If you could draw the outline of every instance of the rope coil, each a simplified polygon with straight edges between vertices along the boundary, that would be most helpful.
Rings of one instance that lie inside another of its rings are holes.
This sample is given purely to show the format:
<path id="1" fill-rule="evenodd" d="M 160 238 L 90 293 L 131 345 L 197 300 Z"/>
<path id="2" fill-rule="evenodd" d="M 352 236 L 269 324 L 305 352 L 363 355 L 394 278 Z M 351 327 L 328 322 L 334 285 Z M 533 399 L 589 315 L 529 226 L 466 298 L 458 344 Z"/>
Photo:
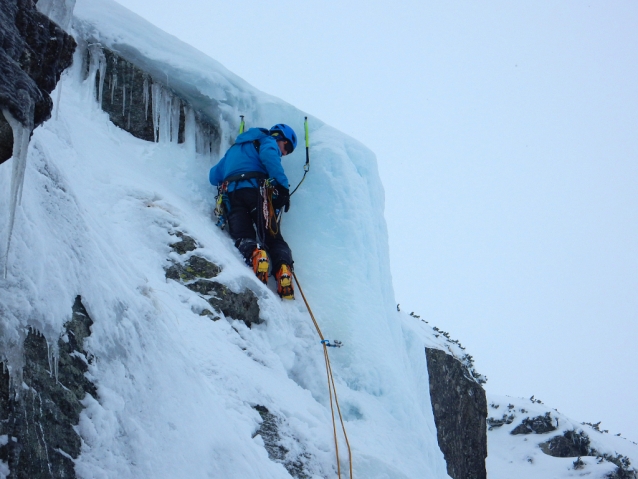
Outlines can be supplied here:
<path id="1" fill-rule="evenodd" d="M 324 352 L 324 357 L 326 368 L 331 411 L 336 455 L 337 469 L 339 479 L 341 479 L 341 466 L 339 456 L 339 449 L 335 416 L 334 406 L 336 406 L 348 453 L 349 471 L 349 478 L 353 479 L 352 458 L 351 450 L 342 414 L 340 408 L 335 384 L 330 362 L 328 351 L 328 347 L 341 347 L 340 341 L 334 341 L 334 345 L 330 344 L 330 341 L 325 339 L 310 307 L 296 275 L 293 270 L 293 277 L 297 285 L 299 291 L 307 308 L 314 325 L 321 340 Z"/>

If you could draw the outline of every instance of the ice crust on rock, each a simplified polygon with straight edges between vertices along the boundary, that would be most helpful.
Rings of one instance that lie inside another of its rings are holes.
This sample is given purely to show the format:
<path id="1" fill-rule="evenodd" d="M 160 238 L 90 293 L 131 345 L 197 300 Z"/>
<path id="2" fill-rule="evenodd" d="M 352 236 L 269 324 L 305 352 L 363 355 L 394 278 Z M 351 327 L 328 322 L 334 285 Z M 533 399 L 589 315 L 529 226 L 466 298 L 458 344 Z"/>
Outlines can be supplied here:
<path id="1" fill-rule="evenodd" d="M 39 0 L 36 4 L 36 8 L 42 13 L 48 17 L 66 31 L 68 31 L 73 14 L 73 10 L 77 0 Z"/>
<path id="2" fill-rule="evenodd" d="M 97 95 L 97 103 L 98 107 L 102 107 L 104 83 L 106 68 L 106 59 L 101 46 L 99 43 L 94 43 L 88 45 L 89 53 L 89 70 L 87 80 L 93 86 L 96 82 L 97 75 L 99 74 L 99 85 L 97 89 L 97 93 L 91 89 L 87 89 L 89 93 L 94 99 Z"/>

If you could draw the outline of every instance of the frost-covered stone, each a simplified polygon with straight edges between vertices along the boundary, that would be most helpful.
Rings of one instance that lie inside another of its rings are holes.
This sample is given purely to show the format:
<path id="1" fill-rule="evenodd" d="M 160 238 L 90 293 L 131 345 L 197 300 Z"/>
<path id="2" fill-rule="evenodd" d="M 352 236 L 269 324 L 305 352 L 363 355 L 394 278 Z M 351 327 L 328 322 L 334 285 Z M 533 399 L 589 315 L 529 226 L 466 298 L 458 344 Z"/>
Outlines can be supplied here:
<path id="1" fill-rule="evenodd" d="M 595 455 L 595 451 L 591 451 L 591 442 L 589 437 L 582 431 L 568 430 L 562 435 L 555 436 L 540 445 L 542 451 L 546 454 L 555 457 L 561 457 L 563 458 Z"/>
<path id="2" fill-rule="evenodd" d="M 512 435 L 523 434 L 541 434 L 553 431 L 557 429 L 558 420 L 554 421 L 549 412 L 544 415 L 531 418 L 526 418 L 516 427 L 511 432 Z"/>
<path id="3" fill-rule="evenodd" d="M 255 434 L 261 436 L 266 450 L 270 459 L 283 465 L 291 476 L 297 479 L 310 479 L 314 476 L 309 475 L 308 467 L 311 457 L 308 453 L 303 453 L 296 455 L 283 445 L 280 430 L 281 420 L 264 406 L 258 405 L 252 407 L 260 414 L 262 421 Z"/>
<path id="4" fill-rule="evenodd" d="M 181 241 L 170 244 L 170 247 L 176 252 L 181 255 L 188 253 L 188 252 L 193 251 L 198 247 L 197 242 L 191 237 L 181 232 L 177 231 L 175 234 Z"/>
<path id="5" fill-rule="evenodd" d="M 74 39 L 43 14 L 37 11 L 31 0 L 0 0 L 0 37 L 2 41 L 0 48 L 0 110 L 5 109 L 22 124 L 38 126 L 50 117 L 52 108 L 52 101 L 49 94 L 55 87 L 63 70 L 71 64 L 76 44 Z M 13 136 L 4 117 L 0 114 L 0 164 L 11 156 Z M 33 109 L 22 99 L 27 96 L 33 105 Z"/>
<path id="6" fill-rule="evenodd" d="M 204 297 L 214 309 L 223 313 L 226 317 L 241 320 L 248 326 L 261 323 L 260 313 L 257 298 L 251 290 L 247 289 L 239 292 L 235 292 L 219 282 L 209 280 L 221 274 L 221 268 L 213 263 L 197 255 L 193 255 L 183 263 L 175 263 L 166 269 L 166 278 L 180 282 L 189 289 Z M 214 320 L 219 316 L 205 314 Z M 194 244 L 195 240 L 187 236 Z M 187 239 L 186 245 L 190 244 Z"/>
<path id="7" fill-rule="evenodd" d="M 4 364 L 0 367 L 0 435 L 12 438 L 0 446 L 0 460 L 8 464 L 12 478 L 47 479 L 51 477 L 75 478 L 74 459 L 80 455 L 81 440 L 75 429 L 78 423 L 83 406 L 81 402 L 87 394 L 97 398 L 96 388 L 85 375 L 88 370 L 88 364 L 91 357 L 84 349 L 84 341 L 89 335 L 92 322 L 78 296 L 74 304 L 71 320 L 66 323 L 64 336 L 58 341 L 58 356 L 53 355 L 53 345 L 49 345 L 44 336 L 34 329 L 30 329 L 24 341 L 24 367 L 21 376 L 23 381 L 22 385 L 10 384 L 10 378 Z"/>

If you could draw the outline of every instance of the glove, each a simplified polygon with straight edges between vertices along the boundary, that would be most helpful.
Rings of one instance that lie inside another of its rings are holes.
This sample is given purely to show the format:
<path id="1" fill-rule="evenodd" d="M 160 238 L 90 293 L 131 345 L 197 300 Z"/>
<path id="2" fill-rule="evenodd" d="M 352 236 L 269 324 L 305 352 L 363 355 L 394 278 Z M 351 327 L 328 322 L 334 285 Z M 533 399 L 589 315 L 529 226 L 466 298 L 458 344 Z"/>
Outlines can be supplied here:
<path id="1" fill-rule="evenodd" d="M 273 207 L 276 209 L 281 209 L 283 208 L 285 212 L 288 212 L 290 205 L 290 194 L 288 189 L 281 187 L 277 187 L 277 192 L 278 192 L 277 196 L 273 200 Z"/>

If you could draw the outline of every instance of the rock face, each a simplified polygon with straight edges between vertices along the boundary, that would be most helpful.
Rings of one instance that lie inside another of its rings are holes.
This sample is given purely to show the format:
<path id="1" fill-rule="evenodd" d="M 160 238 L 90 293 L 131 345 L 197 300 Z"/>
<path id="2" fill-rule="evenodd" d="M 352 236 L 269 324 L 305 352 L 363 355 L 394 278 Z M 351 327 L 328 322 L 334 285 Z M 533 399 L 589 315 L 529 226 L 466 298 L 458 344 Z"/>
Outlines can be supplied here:
<path id="1" fill-rule="evenodd" d="M 539 416 L 532 418 L 526 418 L 517 426 L 511 431 L 511 435 L 526 434 L 541 434 L 553 431 L 557 429 L 557 424 L 555 425 L 550 412 L 548 412 L 543 416 Z"/>
<path id="2" fill-rule="evenodd" d="M 283 465 L 292 477 L 299 479 L 310 479 L 311 477 L 307 471 L 307 464 L 312 457 L 306 452 L 296 455 L 282 444 L 282 440 L 280 432 L 282 420 L 273 414 L 264 406 L 257 405 L 252 407 L 261 415 L 262 422 L 255 434 L 261 436 L 266 450 L 270 459 Z"/>
<path id="3" fill-rule="evenodd" d="M 185 143 L 187 115 L 191 118 L 196 151 L 201 154 L 219 150 L 221 139 L 220 127 L 218 123 L 193 107 L 188 100 L 170 87 L 165 80 L 145 70 L 143 65 L 139 66 L 97 43 L 93 43 L 87 48 L 86 69 L 88 75 L 95 74 L 95 86 L 96 98 L 102 110 L 108 113 L 110 119 L 114 124 L 138 138 L 148 141 L 163 141 L 177 143 Z M 207 103 L 215 103 L 209 99 Z"/>
<path id="4" fill-rule="evenodd" d="M 33 122 L 33 128 L 50 118 L 52 107 L 52 101 L 49 95 L 57 83 L 63 70 L 72 63 L 72 56 L 76 46 L 75 40 L 58 26 L 37 10 L 32 0 L 0 0 L 0 109 L 5 109 L 22 124 L 26 126 Z M 0 164 L 11 157 L 13 141 L 12 131 L 5 119 L 4 115 L 0 115 Z"/>
<path id="5" fill-rule="evenodd" d="M 166 269 L 166 278 L 178 281 L 186 287 L 204 297 L 215 311 L 219 311 L 227 317 L 242 320 L 249 327 L 253 324 L 262 323 L 257 298 L 253 292 L 247 289 L 238 293 L 232 291 L 224 285 L 212 279 L 221 273 L 221 268 L 213 263 L 199 256 L 193 254 L 185 261 L 173 264 Z M 196 249 L 197 243 L 193 238 L 180 232 L 175 233 L 182 241 L 170 244 L 174 251 L 181 255 L 186 254 Z M 218 315 L 206 309 L 200 314 L 209 316 L 213 320 L 219 319 Z"/>
<path id="6" fill-rule="evenodd" d="M 10 472 L 8 478 L 35 479 L 56 477 L 75 478 L 74 461 L 80 454 L 81 440 L 74 428 L 78 424 L 83 405 L 79 402 L 88 394 L 97 397 L 96 388 L 85 375 L 92 357 L 83 348 L 84 339 L 90 335 L 91 321 L 78 295 L 72 310 L 72 318 L 65 326 L 65 333 L 58 342 L 59 358 L 57 364 L 44 337 L 33 329 L 29 331 L 24 343 L 23 385 L 16 390 L 10 386 L 8 371 L 3 367 L 0 376 L 0 436 L 7 436 L 7 442 L 0 447 L 0 459 L 9 465 Z"/>
<path id="7" fill-rule="evenodd" d="M 546 442 L 540 445 L 542 451 L 546 454 L 555 457 L 576 457 L 596 455 L 596 452 L 591 450 L 589 437 L 582 432 L 570 430 L 561 435 L 555 436 Z"/>
<path id="8" fill-rule="evenodd" d="M 485 392 L 477 382 L 471 379 L 466 369 L 460 361 L 441 350 L 426 348 L 426 354 L 431 398 L 439 445 L 447 463 L 447 472 L 452 479 L 487 479 L 485 460 L 487 456 L 487 437 L 486 433 L 487 403 Z"/>

